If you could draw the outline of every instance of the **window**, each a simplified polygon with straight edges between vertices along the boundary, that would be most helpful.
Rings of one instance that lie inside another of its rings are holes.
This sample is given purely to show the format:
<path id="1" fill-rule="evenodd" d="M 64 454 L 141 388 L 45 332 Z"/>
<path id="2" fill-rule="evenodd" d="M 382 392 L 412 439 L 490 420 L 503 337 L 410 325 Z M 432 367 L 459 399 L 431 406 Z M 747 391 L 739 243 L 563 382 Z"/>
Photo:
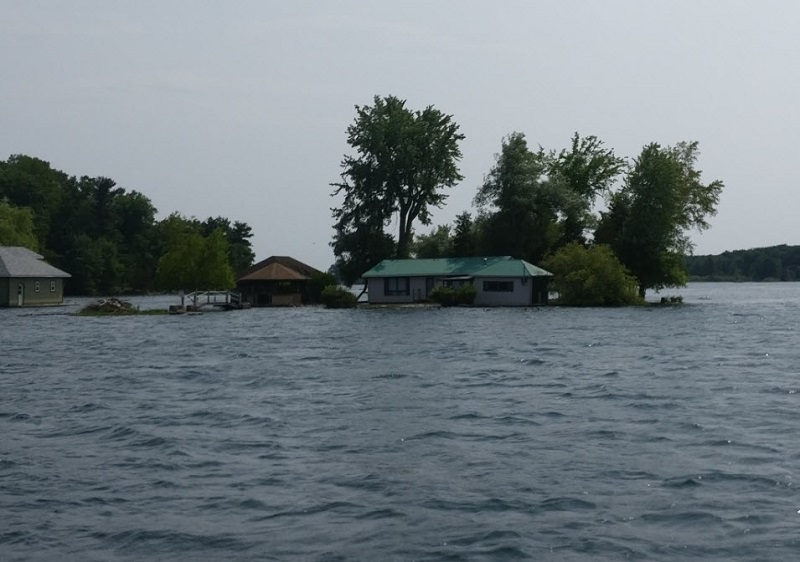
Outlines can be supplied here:
<path id="1" fill-rule="evenodd" d="M 445 279 L 443 282 L 443 286 L 452 288 L 456 289 L 468 284 L 472 284 L 471 280 L 457 279 Z"/>
<path id="2" fill-rule="evenodd" d="M 55 281 L 51 281 L 50 284 L 50 291 L 51 293 L 56 291 L 56 283 Z"/>
<path id="3" fill-rule="evenodd" d="M 408 296 L 410 293 L 410 279 L 407 277 L 397 277 L 393 278 L 384 278 L 384 295 L 389 296 Z"/>
<path id="4" fill-rule="evenodd" d="M 35 281 L 34 286 L 34 290 L 36 293 L 40 292 L 40 283 L 39 281 Z"/>
<path id="5" fill-rule="evenodd" d="M 483 292 L 514 292 L 514 281 L 483 281 Z"/>

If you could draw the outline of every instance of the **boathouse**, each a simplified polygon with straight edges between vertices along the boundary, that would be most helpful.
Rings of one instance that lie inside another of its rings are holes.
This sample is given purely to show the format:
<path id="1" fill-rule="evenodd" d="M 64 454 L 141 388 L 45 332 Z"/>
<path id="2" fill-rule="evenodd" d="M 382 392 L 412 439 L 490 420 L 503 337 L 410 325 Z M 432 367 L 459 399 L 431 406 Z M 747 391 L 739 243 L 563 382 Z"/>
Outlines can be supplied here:
<path id="1" fill-rule="evenodd" d="M 548 294 L 547 283 L 552 274 L 526 261 L 508 256 L 490 257 L 384 260 L 361 276 L 366 280 L 369 303 L 409 303 L 426 301 L 434 288 L 441 286 L 457 287 L 469 283 L 476 288 L 475 306 L 520 306 L 543 305 L 547 303 Z"/>
<path id="2" fill-rule="evenodd" d="M 316 269 L 293 258 L 286 256 L 272 256 L 253 265 L 238 276 L 236 290 L 241 294 L 242 302 L 248 303 L 252 306 L 296 306 L 309 302 L 309 282 L 313 274 L 320 272 Z"/>
<path id="3" fill-rule="evenodd" d="M 63 303 L 64 279 L 69 278 L 69 274 L 45 262 L 43 256 L 24 247 L 12 246 L 0 246 L 0 307 L 15 307 L 57 305 Z"/>

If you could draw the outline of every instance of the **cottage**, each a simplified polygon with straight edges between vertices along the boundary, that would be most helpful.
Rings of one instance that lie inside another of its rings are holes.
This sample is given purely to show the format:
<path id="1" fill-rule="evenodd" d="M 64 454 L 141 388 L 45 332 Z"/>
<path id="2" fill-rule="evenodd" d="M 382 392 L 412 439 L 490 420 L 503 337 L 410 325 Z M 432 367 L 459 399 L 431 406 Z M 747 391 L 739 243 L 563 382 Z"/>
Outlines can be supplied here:
<path id="1" fill-rule="evenodd" d="M 369 303 L 407 303 L 425 301 L 436 286 L 450 286 L 455 287 L 467 283 L 472 284 L 476 290 L 475 306 L 519 306 L 542 305 L 547 303 L 547 280 L 552 274 L 523 260 L 504 256 L 496 257 L 384 260 L 362 275 L 367 285 Z"/>
<path id="2" fill-rule="evenodd" d="M 11 307 L 57 305 L 63 303 L 63 284 L 65 278 L 70 278 L 69 274 L 46 263 L 41 255 L 23 247 L 10 246 L 4 247 L 0 246 L 0 307 Z"/>
<path id="3" fill-rule="evenodd" d="M 288 256 L 272 256 L 252 266 L 239 275 L 237 282 L 237 291 L 241 293 L 243 302 L 248 303 L 252 306 L 294 306 L 307 303 L 309 299 L 309 293 L 308 284 L 312 275 L 320 272 L 314 268 Z"/>

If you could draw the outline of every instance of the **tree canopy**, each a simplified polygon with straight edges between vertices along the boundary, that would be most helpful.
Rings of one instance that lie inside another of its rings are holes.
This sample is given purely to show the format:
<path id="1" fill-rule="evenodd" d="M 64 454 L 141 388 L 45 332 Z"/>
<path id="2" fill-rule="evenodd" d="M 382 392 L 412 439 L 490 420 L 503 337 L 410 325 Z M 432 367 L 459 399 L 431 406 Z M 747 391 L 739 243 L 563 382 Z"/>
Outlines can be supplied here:
<path id="1" fill-rule="evenodd" d="M 509 255 L 535 263 L 541 260 L 558 239 L 557 218 L 558 194 L 554 192 L 545 175 L 546 166 L 542 153 L 534 153 L 529 149 L 523 133 L 512 133 L 502 141 L 501 152 L 495 156 L 495 163 L 486 176 L 474 199 L 474 203 L 481 213 L 478 223 L 479 234 L 477 251 L 485 255 Z"/>
<path id="2" fill-rule="evenodd" d="M 158 287 L 168 290 L 226 290 L 232 288 L 235 284 L 233 272 L 228 257 L 228 242 L 222 228 L 217 228 L 205 237 L 195 229 L 189 228 L 172 236 L 166 251 L 159 260 L 157 273 Z"/>
<path id="3" fill-rule="evenodd" d="M 704 185 L 700 180 L 701 172 L 695 168 L 698 155 L 698 142 L 683 142 L 671 147 L 662 147 L 656 143 L 647 144 L 635 160 L 622 189 L 612 197 L 608 212 L 603 215 L 596 237 L 596 242 L 607 242 L 638 281 L 640 297 L 644 297 L 647 289 L 659 289 L 669 286 L 683 285 L 688 280 L 683 256 L 691 253 L 692 245 L 688 235 L 690 229 L 708 229 L 707 217 L 715 214 L 723 184 L 719 179 Z"/>
<path id="4" fill-rule="evenodd" d="M 412 253 L 415 258 L 425 259 L 449 257 L 453 256 L 451 230 L 450 225 L 440 225 L 429 234 L 424 234 L 416 236 L 412 244 Z"/>
<path id="5" fill-rule="evenodd" d="M 585 243 L 587 231 L 597 222 L 592 212 L 596 197 L 608 192 L 625 165 L 624 159 L 618 158 L 594 136 L 582 137 L 576 133 L 572 139 L 571 147 L 558 152 L 533 151 L 529 148 L 524 133 L 513 133 L 503 139 L 500 153 L 495 156 L 496 161 L 478 190 L 474 203 L 481 213 L 477 222 L 477 250 L 485 254 L 507 254 L 533 262 L 539 261 L 559 247 L 572 242 Z"/>
<path id="6" fill-rule="evenodd" d="M 697 142 L 683 142 L 669 148 L 650 143 L 631 164 L 606 147 L 597 137 L 573 135 L 570 147 L 559 151 L 531 150 L 523 133 L 512 133 L 503 139 L 501 149 L 472 202 L 479 212 L 474 221 L 468 213 L 460 214 L 452 227 L 441 225 L 429 233 L 417 236 L 417 254 L 449 252 L 454 256 L 487 255 L 511 255 L 535 263 L 558 254 L 562 248 L 570 249 L 560 257 L 583 264 L 584 272 L 598 267 L 587 279 L 599 279 L 612 270 L 607 261 L 607 250 L 582 255 L 573 245 L 578 244 L 589 250 L 595 245 L 607 245 L 636 281 L 639 297 L 644 298 L 647 290 L 683 285 L 687 279 L 685 256 L 692 252 L 689 230 L 708 228 L 707 218 L 715 214 L 723 184 L 720 180 L 704 184 L 696 164 L 699 152 Z M 792 275 L 784 272 L 775 258 L 765 256 L 747 270 L 763 278 Z M 606 209 L 598 215 L 595 204 L 600 196 L 605 199 Z M 615 295 L 607 295 L 606 300 L 617 302 Z M 619 275 L 616 279 L 628 287 Z"/>
<path id="7" fill-rule="evenodd" d="M 570 150 L 564 149 L 559 153 L 552 152 L 546 160 L 548 175 L 551 182 L 563 184 L 562 191 L 566 194 L 561 197 L 564 203 L 559 210 L 561 214 L 561 236 L 560 245 L 576 242 L 585 243 L 587 230 L 594 226 L 595 221 L 592 212 L 596 199 L 600 195 L 609 193 L 614 183 L 626 167 L 626 160 L 616 156 L 612 150 L 604 147 L 604 143 L 594 136 L 582 137 L 576 132 L 572 139 Z"/>
<path id="8" fill-rule="evenodd" d="M 50 263 L 72 274 L 65 287 L 67 294 L 113 294 L 121 292 L 148 292 L 156 289 L 156 273 L 160 258 L 169 250 L 174 251 L 170 236 L 187 229 L 195 232 L 209 245 L 213 231 L 219 228 L 224 238 L 224 245 L 215 234 L 212 242 L 226 247 L 226 260 L 232 268 L 246 269 L 254 259 L 249 239 L 253 234 L 247 224 L 220 217 L 205 220 L 185 219 L 176 213 L 160 222 L 155 219 L 157 212 L 150 200 L 140 192 L 119 187 L 113 179 L 107 177 L 71 176 L 53 168 L 44 160 L 24 155 L 13 155 L 6 161 L 0 161 L 0 245 L 22 245 L 39 251 Z M 226 276 L 214 282 L 220 286 L 228 284 Z"/>
<path id="9" fill-rule="evenodd" d="M 800 281 L 800 246 L 779 245 L 768 247 L 727 251 L 717 255 L 697 255 L 687 256 L 685 260 L 690 280 L 709 281 Z"/>
<path id="10" fill-rule="evenodd" d="M 431 106 L 415 111 L 408 109 L 405 101 L 393 96 L 376 97 L 372 106 L 356 106 L 356 119 L 347 129 L 348 144 L 355 150 L 355 155 L 345 155 L 341 164 L 341 181 L 333 184 L 333 196 L 343 196 L 342 205 L 332 210 L 335 223 L 335 233 L 332 245 L 339 269 L 346 281 L 350 283 L 384 257 L 409 257 L 414 223 L 429 224 L 431 207 L 441 207 L 447 197 L 443 190 L 452 186 L 462 179 L 458 169 L 461 153 L 459 143 L 464 138 L 452 117 Z M 393 221 L 396 225 L 397 238 L 385 231 Z"/>
<path id="11" fill-rule="evenodd" d="M 38 242 L 35 233 L 33 218 L 33 212 L 28 208 L 18 208 L 12 207 L 5 199 L 0 199 L 0 246 L 22 246 L 35 251 L 38 249 Z"/>

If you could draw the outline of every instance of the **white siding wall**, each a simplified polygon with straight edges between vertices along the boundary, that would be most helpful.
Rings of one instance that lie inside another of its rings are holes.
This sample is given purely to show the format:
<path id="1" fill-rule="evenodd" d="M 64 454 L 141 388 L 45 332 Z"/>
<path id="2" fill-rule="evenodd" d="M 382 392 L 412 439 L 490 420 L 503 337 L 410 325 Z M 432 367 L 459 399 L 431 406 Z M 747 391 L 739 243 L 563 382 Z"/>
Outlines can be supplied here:
<path id="1" fill-rule="evenodd" d="M 478 306 L 526 306 L 531 304 L 531 295 L 532 279 L 527 278 L 525 283 L 522 282 L 524 278 L 502 278 L 498 277 L 494 278 L 476 277 L 473 282 L 476 289 L 476 296 L 474 304 Z M 513 281 L 514 285 L 514 292 L 485 292 L 483 289 L 483 281 Z"/>
<path id="2" fill-rule="evenodd" d="M 422 301 L 426 300 L 426 277 L 410 277 L 410 295 L 392 295 L 388 296 L 384 294 L 384 278 L 369 278 L 367 281 L 369 303 L 373 304 L 384 303 L 409 303 Z"/>

